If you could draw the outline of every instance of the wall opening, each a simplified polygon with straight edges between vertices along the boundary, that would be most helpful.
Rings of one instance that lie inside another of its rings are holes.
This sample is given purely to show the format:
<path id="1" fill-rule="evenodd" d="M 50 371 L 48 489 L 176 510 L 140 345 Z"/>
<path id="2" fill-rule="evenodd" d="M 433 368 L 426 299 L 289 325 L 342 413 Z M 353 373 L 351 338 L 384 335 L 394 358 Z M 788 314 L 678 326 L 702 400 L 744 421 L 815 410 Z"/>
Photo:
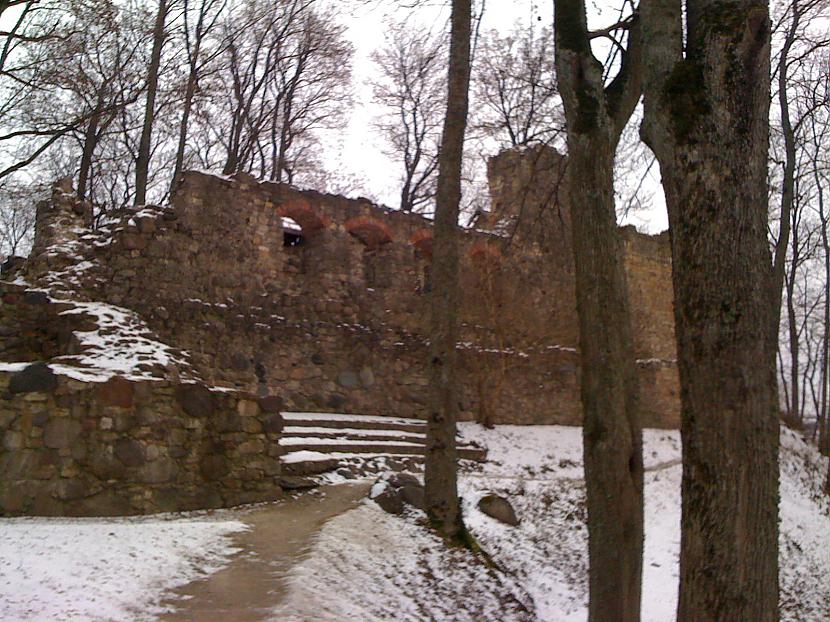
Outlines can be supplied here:
<path id="1" fill-rule="evenodd" d="M 283 233 L 283 247 L 290 249 L 304 245 L 306 242 L 302 228 L 298 223 L 291 218 L 287 217 L 282 217 Z"/>

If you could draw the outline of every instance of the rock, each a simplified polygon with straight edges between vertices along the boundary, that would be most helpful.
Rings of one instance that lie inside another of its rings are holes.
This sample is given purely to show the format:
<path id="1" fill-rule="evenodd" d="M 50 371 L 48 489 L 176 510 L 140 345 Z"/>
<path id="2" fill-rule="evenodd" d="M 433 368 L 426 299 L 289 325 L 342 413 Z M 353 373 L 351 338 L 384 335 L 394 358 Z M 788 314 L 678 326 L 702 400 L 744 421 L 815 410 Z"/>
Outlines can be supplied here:
<path id="1" fill-rule="evenodd" d="M 341 410 L 346 403 L 346 399 L 344 396 L 337 394 L 331 394 L 325 404 L 330 408 L 336 410 Z"/>
<path id="2" fill-rule="evenodd" d="M 409 473 L 398 472 L 387 474 L 384 478 L 393 488 L 413 487 L 420 487 L 422 486 L 417 477 Z"/>
<path id="3" fill-rule="evenodd" d="M 369 367 L 363 367 L 359 373 L 360 382 L 362 386 L 368 388 L 374 385 L 375 381 L 373 370 Z"/>
<path id="4" fill-rule="evenodd" d="M 170 481 L 174 479 L 178 473 L 178 467 L 174 460 L 164 457 L 149 463 L 142 467 L 139 475 L 142 482 L 149 483 L 161 483 Z"/>
<path id="5" fill-rule="evenodd" d="M 229 466 L 225 457 L 220 455 L 205 455 L 200 462 L 200 472 L 205 479 L 209 481 L 219 479 L 225 476 L 230 471 Z"/>
<path id="6" fill-rule="evenodd" d="M 382 508 L 386 512 L 392 514 L 399 514 L 403 513 L 404 507 L 403 500 L 399 492 L 383 481 L 377 481 L 370 492 L 370 498 Z"/>
<path id="7" fill-rule="evenodd" d="M 350 469 L 346 467 L 343 467 L 336 470 L 335 473 L 345 479 L 350 479 L 348 480 L 356 479 L 355 473 Z"/>
<path id="8" fill-rule="evenodd" d="M 14 394 L 36 392 L 53 392 L 58 386 L 58 379 L 46 363 L 40 362 L 29 365 L 22 370 L 13 374 L 10 379 L 8 387 L 10 393 Z"/>
<path id="9" fill-rule="evenodd" d="M 355 388 L 360 384 L 360 380 L 357 374 L 352 371 L 343 371 L 338 374 L 337 382 L 341 386 L 345 388 Z"/>
<path id="10" fill-rule="evenodd" d="M 49 304 L 49 299 L 48 295 L 44 292 L 40 291 L 26 291 L 23 297 L 23 303 L 29 305 L 36 306 L 40 306 Z"/>
<path id="11" fill-rule="evenodd" d="M 145 457 L 141 446 L 135 439 L 119 439 L 115 444 L 115 455 L 124 466 L 131 467 L 137 467 L 145 464 Z"/>
<path id="12" fill-rule="evenodd" d="M 284 425 L 283 417 L 279 414 L 273 414 L 266 418 L 263 423 L 263 430 L 267 433 L 278 434 L 282 432 Z"/>
<path id="13" fill-rule="evenodd" d="M 285 490 L 296 490 L 313 488 L 318 486 L 318 484 L 314 479 L 300 476 L 283 476 L 278 479 L 278 485 Z"/>
<path id="14" fill-rule="evenodd" d="M 97 387 L 97 397 L 100 404 L 104 406 L 109 406 L 123 408 L 131 408 L 133 404 L 133 383 L 119 376 L 114 376 Z"/>
<path id="15" fill-rule="evenodd" d="M 81 432 L 82 428 L 80 422 L 64 417 L 59 418 L 54 418 L 45 426 L 43 436 L 44 445 L 49 448 L 58 449 L 69 448 Z"/>
<path id="16" fill-rule="evenodd" d="M 125 250 L 141 250 L 147 247 L 147 238 L 139 234 L 129 233 L 126 232 L 121 234 L 121 242 Z"/>
<path id="17" fill-rule="evenodd" d="M 508 500 L 494 493 L 487 493 L 478 501 L 478 509 L 483 513 L 501 522 L 511 526 L 517 526 L 520 522 L 516 515 L 512 506 Z"/>
<path id="18" fill-rule="evenodd" d="M 186 414 L 192 417 L 206 417 L 212 415 L 216 409 L 216 405 L 214 396 L 208 388 L 201 384 L 182 384 L 177 387 L 175 393 L 176 399 Z"/>
<path id="19" fill-rule="evenodd" d="M 400 488 L 400 494 L 404 502 L 418 509 L 423 510 L 425 506 L 424 499 L 424 489 L 421 485 L 415 486 L 408 485 Z"/>
<path id="20" fill-rule="evenodd" d="M 422 510 L 424 506 L 424 490 L 417 477 L 408 473 L 384 473 L 374 484 L 370 493 L 370 498 L 386 511 L 393 514 L 399 514 L 403 512 L 405 503 Z"/>
<path id="21" fill-rule="evenodd" d="M 255 401 L 244 399 L 240 399 L 237 404 L 237 411 L 241 417 L 256 417 L 260 412 L 260 408 Z"/>
<path id="22" fill-rule="evenodd" d="M 14 273 L 24 265 L 26 258 L 18 256 L 9 256 L 0 266 L 0 275 L 4 276 L 8 276 Z"/>
<path id="23" fill-rule="evenodd" d="M 266 413 L 279 413 L 282 409 L 284 404 L 281 397 L 274 395 L 269 395 L 258 398 L 259 408 Z"/>
<path id="24" fill-rule="evenodd" d="M 8 451 L 15 451 L 23 448 L 24 444 L 24 437 L 20 432 L 9 430 L 5 434 L 3 440 L 3 446 Z"/>

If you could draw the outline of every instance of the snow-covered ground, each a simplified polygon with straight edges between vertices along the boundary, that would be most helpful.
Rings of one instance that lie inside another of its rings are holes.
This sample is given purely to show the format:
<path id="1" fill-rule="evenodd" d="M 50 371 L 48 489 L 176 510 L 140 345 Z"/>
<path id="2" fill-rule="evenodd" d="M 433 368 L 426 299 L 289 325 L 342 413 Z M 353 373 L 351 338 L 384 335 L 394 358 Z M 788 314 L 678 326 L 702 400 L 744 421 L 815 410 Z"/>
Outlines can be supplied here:
<path id="1" fill-rule="evenodd" d="M 298 621 L 315 620 L 332 622 L 343 619 L 416 621 L 425 620 L 534 620 L 574 622 L 587 620 L 587 538 L 580 429 L 554 426 L 500 426 L 492 432 L 473 424 L 460 424 L 463 437 L 489 447 L 488 463 L 464 471 L 459 482 L 467 525 L 503 571 L 489 570 L 465 551 L 445 549 L 423 525 L 423 516 L 415 510 L 402 518 L 388 516 L 370 502 L 327 523 L 307 558 L 296 567 L 289 594 L 273 619 Z M 830 505 L 821 490 L 827 462 L 792 431 L 781 429 L 781 596 L 782 620 L 821 622 L 830 619 L 830 588 L 825 579 L 830 571 Z M 644 433 L 646 524 L 642 619 L 646 622 L 664 622 L 674 619 L 677 596 L 681 477 L 679 432 L 647 429 Z M 486 490 L 508 495 L 522 523 L 517 527 L 506 526 L 477 511 L 476 502 Z"/>
<path id="2" fill-rule="evenodd" d="M 472 424 L 462 424 L 462 435 L 489 447 L 489 462 L 466 468 L 459 481 L 466 522 L 500 569 L 489 568 L 465 549 L 449 549 L 425 527 L 423 514 L 413 510 L 402 516 L 389 516 L 369 500 L 327 522 L 289 575 L 287 592 L 272 617 L 277 621 L 474 621 L 478 622 L 514 620 L 583 621 L 587 616 L 587 540 L 580 429 L 554 426 L 501 426 L 491 432 Z M 234 551 L 228 535 L 246 527 L 231 510 L 209 519 L 206 515 L 112 520 L 2 519 L 0 527 L 0 620 L 151 620 L 163 610 L 165 596 L 174 587 L 219 568 Z M 794 433 L 781 429 L 781 603 L 783 620 L 819 622 L 830 618 L 830 503 L 820 490 L 828 463 Z M 680 505 L 680 445 L 678 432 L 646 430 L 644 434 L 646 474 L 646 531 L 643 596 L 643 621 L 660 622 L 673 620 L 677 594 Z M 508 495 L 522 523 L 510 528 L 478 512 L 475 502 L 486 490 Z"/>
<path id="3" fill-rule="evenodd" d="M 169 590 L 215 571 L 227 563 L 234 551 L 229 535 L 247 527 L 237 520 L 201 516 L 165 515 L 156 517 L 113 519 L 56 519 L 36 518 L 0 519 L 0 620 L 7 622 L 70 621 L 133 621 L 154 619 L 167 608 L 161 603 Z"/>

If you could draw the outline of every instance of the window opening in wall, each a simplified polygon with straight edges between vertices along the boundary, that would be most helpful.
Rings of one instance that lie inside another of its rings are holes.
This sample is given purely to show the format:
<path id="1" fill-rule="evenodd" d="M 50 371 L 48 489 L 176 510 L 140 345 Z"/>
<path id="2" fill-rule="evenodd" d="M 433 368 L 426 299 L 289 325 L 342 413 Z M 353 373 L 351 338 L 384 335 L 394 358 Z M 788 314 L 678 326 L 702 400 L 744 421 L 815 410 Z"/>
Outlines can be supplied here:
<path id="1" fill-rule="evenodd" d="M 292 219 L 287 217 L 282 217 L 283 233 L 283 246 L 287 248 L 294 248 L 303 245 L 305 241 L 302 230 L 298 223 Z"/>

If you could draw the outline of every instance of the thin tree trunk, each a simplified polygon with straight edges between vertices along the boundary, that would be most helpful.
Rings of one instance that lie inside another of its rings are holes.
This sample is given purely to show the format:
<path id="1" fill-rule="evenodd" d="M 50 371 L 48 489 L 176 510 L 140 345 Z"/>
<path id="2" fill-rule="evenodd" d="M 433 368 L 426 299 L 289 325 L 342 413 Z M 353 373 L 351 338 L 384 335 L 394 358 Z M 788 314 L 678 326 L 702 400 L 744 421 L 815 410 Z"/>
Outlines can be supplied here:
<path id="1" fill-rule="evenodd" d="M 788 55 L 793 44 L 799 23 L 800 13 L 798 9 L 798 0 L 792 0 L 793 17 L 785 39 L 781 54 L 777 77 L 778 97 L 781 116 L 781 126 L 785 147 L 784 177 L 782 183 L 782 188 L 778 239 L 776 243 L 773 263 L 774 311 L 773 309 L 774 333 L 777 337 L 779 331 L 780 309 L 786 269 L 786 258 L 789 242 L 794 195 L 794 183 L 796 159 L 795 138 L 790 116 L 788 85 Z"/>
<path id="2" fill-rule="evenodd" d="M 184 155 L 187 141 L 189 120 L 191 112 L 197 84 L 197 77 L 195 68 L 191 68 L 191 70 L 186 87 L 185 98 L 183 104 L 182 116 L 179 129 L 179 136 L 172 179 L 170 189 L 171 195 L 174 190 L 182 173 L 184 164 Z M 195 48 L 196 53 L 198 53 L 199 42 L 197 42 Z"/>
<path id="3" fill-rule="evenodd" d="M 85 133 L 78 178 L 77 197 L 84 201 L 87 197 L 88 188 L 94 152 L 97 145 L 98 127 L 100 122 L 101 114 L 100 110 L 103 105 L 99 98 L 98 108 L 90 117 Z"/>
<path id="4" fill-rule="evenodd" d="M 146 201 L 146 193 L 148 180 L 151 151 L 152 129 L 154 121 L 155 109 L 161 53 L 165 36 L 165 22 L 167 11 L 167 0 L 159 0 L 158 8 L 153 33 L 153 45 L 147 79 L 147 93 L 144 120 L 136 163 L 136 178 L 135 205 L 143 205 Z"/>
<path id="5" fill-rule="evenodd" d="M 643 135 L 660 164 L 670 223 L 679 374 L 681 386 L 683 458 L 679 622 L 698 621 L 774 622 L 778 620 L 778 461 L 779 428 L 775 398 L 775 308 L 772 265 L 767 238 L 767 172 L 770 26 L 767 7 L 752 0 L 737 0 L 717 13 L 708 1 L 688 0 L 685 54 L 681 0 L 645 0 L 641 5 L 647 49 Z"/>
<path id="6" fill-rule="evenodd" d="M 458 214 L 461 195 L 461 178 L 464 138 L 467 120 L 470 71 L 471 0 L 453 0 L 452 5 L 447 107 L 441 144 L 434 230 L 434 248 L 432 274 L 429 364 L 431 395 L 427 434 L 425 473 L 425 507 L 434 526 L 446 539 L 457 540 L 463 537 L 464 532 L 457 492 L 456 418 L 458 410 L 457 361 L 459 286 Z"/>
<path id="7" fill-rule="evenodd" d="M 799 374 L 800 364 L 799 357 L 800 347 L 795 304 L 795 287 L 796 271 L 799 261 L 799 246 L 798 232 L 794 230 L 792 238 L 792 247 L 793 259 L 790 272 L 787 276 L 786 283 L 787 321 L 790 356 L 790 401 L 788 408 L 791 417 L 798 418 L 801 410 L 799 395 L 800 378 Z"/>
<path id="8" fill-rule="evenodd" d="M 629 40 L 618 75 L 610 85 L 604 86 L 602 67 L 591 52 L 583 0 L 557 0 L 555 4 L 555 39 L 558 82 L 566 113 L 568 156 L 565 190 L 573 225 L 573 247 L 581 360 L 581 398 L 583 414 L 583 450 L 588 512 L 589 554 L 589 622 L 636 622 L 640 620 L 643 537 L 643 466 L 638 384 L 621 244 L 616 221 L 613 185 L 613 164 L 619 138 L 640 96 L 640 30 L 636 14 L 631 23 Z"/>

